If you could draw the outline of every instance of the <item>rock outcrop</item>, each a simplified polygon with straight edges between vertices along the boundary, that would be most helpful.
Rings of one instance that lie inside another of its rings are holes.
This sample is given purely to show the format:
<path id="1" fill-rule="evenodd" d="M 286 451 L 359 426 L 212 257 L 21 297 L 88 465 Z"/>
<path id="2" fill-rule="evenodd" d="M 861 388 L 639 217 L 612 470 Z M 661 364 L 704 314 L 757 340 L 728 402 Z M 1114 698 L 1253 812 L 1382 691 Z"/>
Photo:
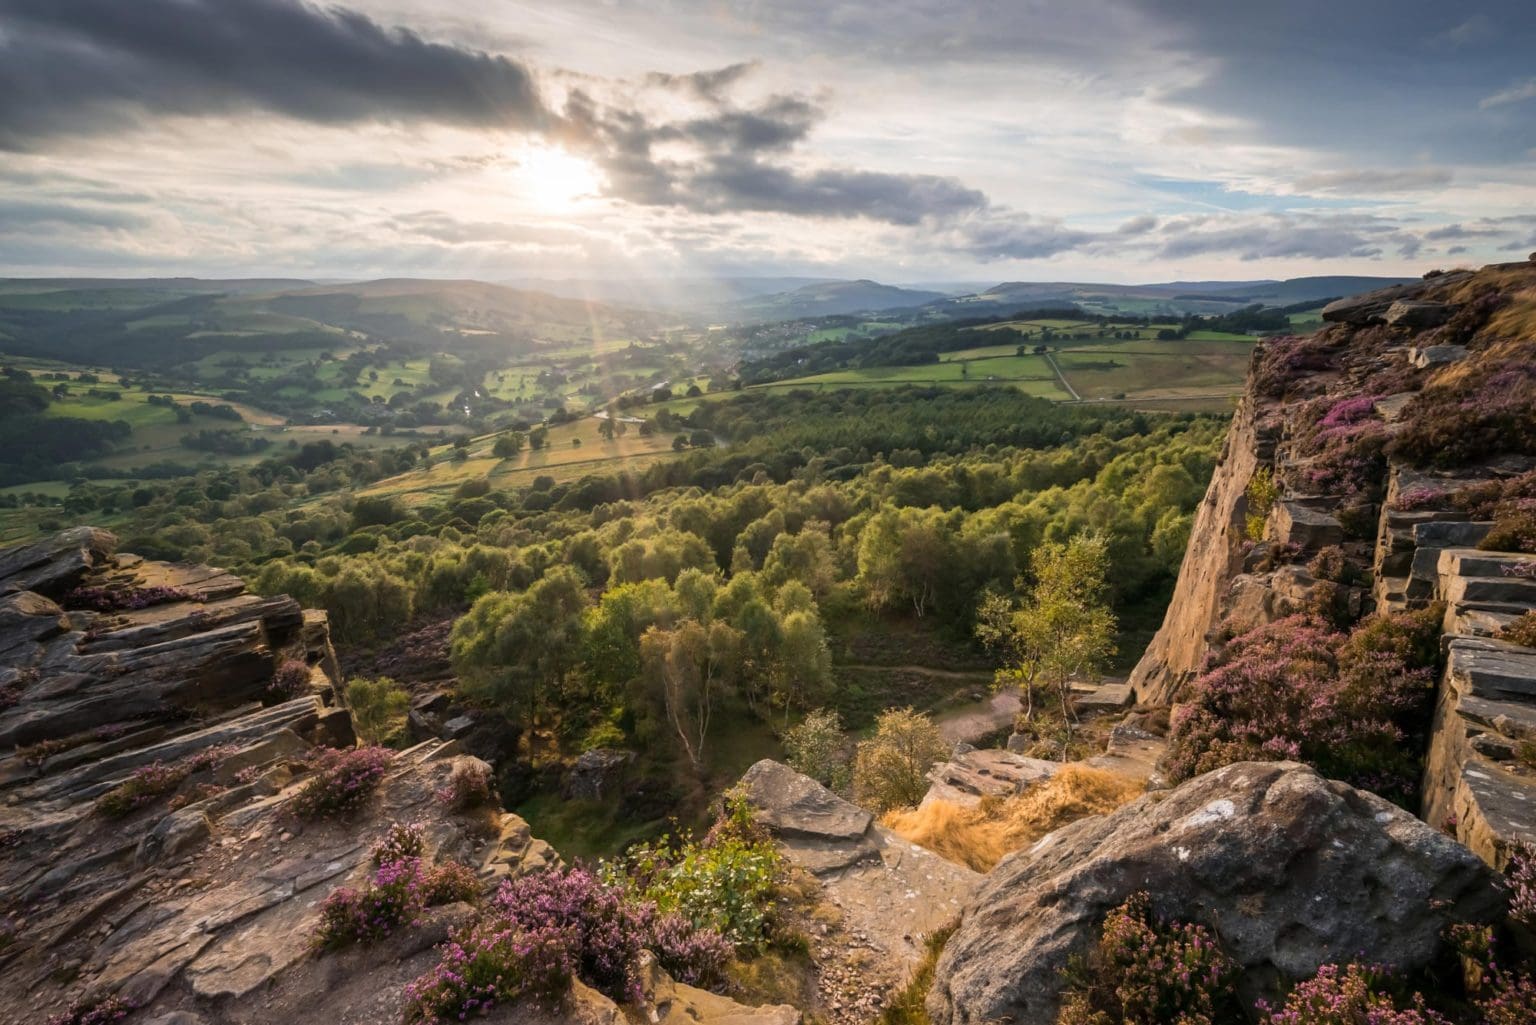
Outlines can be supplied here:
<path id="1" fill-rule="evenodd" d="M 1442 927 L 1453 921 L 1488 921 L 1501 911 L 1502 897 L 1488 868 L 1472 853 L 1400 808 L 1294 763 L 1239 763 L 1189 781 L 1171 792 L 1149 795 L 1108 815 L 1081 820 L 1008 857 L 987 877 L 938 963 L 928 1005 L 935 1025 L 1009 1021 L 1017 1025 L 1055 1025 L 1062 968 L 1096 941 L 1105 914 L 1137 891 L 1147 891 L 1159 913 L 1201 922 L 1214 930 L 1252 988 L 1309 975 L 1320 965 L 1361 955 L 1410 970 L 1428 964 L 1440 948 Z"/>
<path id="2" fill-rule="evenodd" d="M 112 534 L 86 527 L 0 553 L 0 847 L 0 899 L 10 941 L 0 948 L 0 1021 L 36 1023 L 77 995 L 119 995 L 150 1017 L 173 1010 L 190 1022 L 383 1020 L 398 1015 L 401 986 L 436 960 L 430 946 L 447 934 L 453 912 L 439 908 L 407 944 L 317 964 L 310 948 L 321 898 L 367 873 L 369 848 L 393 822 L 420 821 L 432 856 L 477 867 L 487 882 L 551 865 L 556 857 L 517 817 L 490 810 L 453 813 L 436 796 L 460 755 L 456 746 L 435 739 L 396 755 L 369 808 L 349 820 L 304 822 L 290 811 L 317 749 L 355 744 L 323 613 L 304 610 L 290 598 L 251 595 L 238 578 L 208 567 L 155 563 L 116 553 Z M 369 1000 L 394 999 L 388 1013 L 362 1018 L 332 993 L 336 965 L 371 963 L 387 956 L 398 962 L 369 981 Z M 99 800 L 131 780 L 168 771 L 171 789 L 109 816 Z M 290 993 L 299 1014 L 274 1016 L 266 1006 Z"/>

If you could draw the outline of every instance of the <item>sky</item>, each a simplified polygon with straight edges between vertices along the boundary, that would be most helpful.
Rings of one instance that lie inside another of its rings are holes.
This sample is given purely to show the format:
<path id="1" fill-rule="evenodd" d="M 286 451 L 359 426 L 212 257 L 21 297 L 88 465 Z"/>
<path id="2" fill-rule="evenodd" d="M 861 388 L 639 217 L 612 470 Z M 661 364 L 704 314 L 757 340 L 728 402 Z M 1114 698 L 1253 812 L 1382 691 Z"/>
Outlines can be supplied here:
<path id="1" fill-rule="evenodd" d="M 1438 0 L 860 0 L 343 0 L 0 0 L 0 275 L 588 278 L 790 274 L 906 282 L 1049 280 L 1136 282 L 1420 272 L 1522 258 L 1536 247 L 1536 10 L 1531 0 L 1449 3 Z"/>

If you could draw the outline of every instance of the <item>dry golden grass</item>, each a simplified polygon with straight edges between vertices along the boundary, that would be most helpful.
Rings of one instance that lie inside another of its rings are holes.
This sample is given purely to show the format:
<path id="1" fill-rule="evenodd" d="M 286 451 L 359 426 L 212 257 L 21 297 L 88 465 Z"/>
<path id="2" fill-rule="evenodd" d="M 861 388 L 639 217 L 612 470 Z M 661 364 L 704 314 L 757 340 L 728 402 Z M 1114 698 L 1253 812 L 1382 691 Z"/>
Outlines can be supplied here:
<path id="1" fill-rule="evenodd" d="M 938 800 L 917 808 L 892 811 L 882 817 L 881 823 L 908 840 L 982 873 L 991 869 L 1002 857 L 1077 819 L 1114 810 L 1140 795 L 1145 788 L 1141 782 L 1102 770 L 1073 764 L 1065 766 L 1057 775 L 1010 799 L 986 799 L 973 808 Z"/>

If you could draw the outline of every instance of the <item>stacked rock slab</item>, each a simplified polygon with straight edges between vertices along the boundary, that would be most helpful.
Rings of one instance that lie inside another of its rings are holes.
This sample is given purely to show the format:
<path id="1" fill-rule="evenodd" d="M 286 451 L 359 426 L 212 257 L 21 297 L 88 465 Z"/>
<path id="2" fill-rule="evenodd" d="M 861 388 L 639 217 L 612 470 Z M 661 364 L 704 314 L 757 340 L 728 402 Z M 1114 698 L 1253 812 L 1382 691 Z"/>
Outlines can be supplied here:
<path id="1" fill-rule="evenodd" d="M 76 996 L 118 995 L 147 1010 L 179 1008 L 186 1023 L 273 1020 L 249 1001 L 264 1000 L 289 976 L 306 986 L 318 902 L 335 887 L 363 875 L 370 843 L 394 821 L 422 821 L 433 853 L 479 867 L 488 881 L 544 868 L 557 858 L 516 816 L 492 812 L 478 818 L 449 814 L 436 797 L 459 753 L 437 739 L 396 756 L 376 803 L 364 817 L 344 823 L 304 824 L 287 810 L 315 746 L 352 746 L 351 714 L 339 704 L 339 679 L 323 613 L 302 610 L 291 598 L 250 595 L 240 579 L 208 567 L 150 562 L 115 551 L 116 540 L 106 531 L 84 528 L 0 553 L 0 920 L 9 942 L 0 946 L 0 1022 L 37 1022 Z M 175 766 L 202 753 L 218 764 L 189 778 L 179 791 L 115 819 L 98 810 L 96 800 L 148 766 Z M 309 679 L 293 693 L 272 693 L 276 667 L 289 659 L 309 665 Z M 428 928 L 410 967 L 419 975 L 434 960 Z M 326 998 L 308 991 L 299 1021 L 312 1020 Z M 100 613 L 69 605 L 128 606 L 152 601 L 147 607 Z M 451 913 L 435 912 L 440 940 Z M 336 1005 L 327 1021 L 344 1021 L 348 1009 Z M 398 1014 L 401 978 L 388 1017 Z"/>

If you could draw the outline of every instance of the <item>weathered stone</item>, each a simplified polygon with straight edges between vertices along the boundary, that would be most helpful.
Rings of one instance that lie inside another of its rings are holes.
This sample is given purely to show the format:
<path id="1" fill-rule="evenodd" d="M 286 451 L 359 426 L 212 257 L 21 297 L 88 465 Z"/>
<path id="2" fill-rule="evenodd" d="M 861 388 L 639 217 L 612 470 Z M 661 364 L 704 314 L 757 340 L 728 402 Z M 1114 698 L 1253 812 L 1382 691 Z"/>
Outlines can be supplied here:
<path id="1" fill-rule="evenodd" d="M 622 781 L 627 768 L 635 759 L 635 752 L 603 748 L 583 752 L 568 771 L 563 787 L 564 796 L 568 799 L 599 801 L 614 793 Z"/>
<path id="2" fill-rule="evenodd" d="M 1340 544 L 1344 540 L 1343 528 L 1334 516 L 1310 508 L 1298 501 L 1284 500 L 1276 503 L 1271 515 L 1272 536 L 1279 542 L 1297 545 L 1305 551 L 1314 552 L 1324 547 Z"/>
<path id="3" fill-rule="evenodd" d="M 986 749 L 958 752 L 949 761 L 936 765 L 927 775 L 932 784 L 922 803 L 938 800 L 965 805 L 975 805 L 984 797 L 1006 797 L 1018 794 L 1028 787 L 1053 775 L 1061 768 L 1063 763 L 1028 757 L 1006 751 Z"/>
<path id="4" fill-rule="evenodd" d="M 1388 308 L 1383 316 L 1384 322 L 1390 326 L 1400 327 L 1415 330 L 1422 330 L 1439 326 L 1447 321 L 1454 312 L 1454 307 L 1442 303 L 1418 300 L 1405 300 L 1394 301 Z"/>
<path id="5" fill-rule="evenodd" d="M 649 1020 L 657 1025 L 799 1025 L 803 1015 L 793 1007 L 785 1004 L 767 1005 L 754 1007 L 743 1005 L 731 999 L 675 981 L 657 964 L 654 957 L 645 953 L 639 974 L 643 1004 L 650 1009 Z"/>
<path id="6" fill-rule="evenodd" d="M 1321 964 L 1362 955 L 1412 971 L 1429 963 L 1440 949 L 1442 929 L 1452 921 L 1488 922 L 1501 912 L 1504 898 L 1490 869 L 1470 851 L 1377 796 L 1322 779 L 1313 769 L 1293 763 L 1240 763 L 1206 774 L 1160 795 L 1149 795 L 1106 816 L 1078 820 L 1005 860 L 989 875 L 940 958 L 928 1004 L 935 1025 L 959 1025 L 1006 1020 L 1022 1025 L 1054 1025 L 1066 961 L 1095 942 L 1105 914 L 1137 891 L 1147 891 L 1157 911 L 1210 925 L 1243 971 L 1245 997 L 1279 982 L 1308 976 Z"/>
<path id="7" fill-rule="evenodd" d="M 135 858 L 139 865 L 149 865 L 178 856 L 204 844 L 211 835 L 212 825 L 206 813 L 200 810 L 189 808 L 173 812 L 162 819 L 140 842 Z"/>
<path id="8" fill-rule="evenodd" d="M 1417 368 L 1429 368 L 1459 361 L 1467 357 L 1469 351 L 1465 346 L 1455 345 L 1431 345 L 1409 349 L 1409 361 Z"/>
<path id="9" fill-rule="evenodd" d="M 1392 305 L 1398 301 L 1415 299 L 1425 292 L 1425 285 L 1421 282 L 1412 282 L 1355 296 L 1339 299 L 1325 306 L 1321 315 L 1325 322 L 1361 325 L 1383 322 Z"/>
<path id="10" fill-rule="evenodd" d="M 0 592 L 33 591 L 51 598 L 58 598 L 77 585 L 90 569 L 107 561 L 115 550 L 117 539 L 110 532 L 90 527 L 77 527 L 33 543 L 0 550 Z"/>
<path id="11" fill-rule="evenodd" d="M 820 784 L 780 763 L 765 759 L 754 764 L 743 777 L 740 784 L 748 802 L 753 806 L 755 817 L 781 836 L 832 841 L 855 841 L 864 837 L 874 819 L 869 812 L 838 797 Z"/>

